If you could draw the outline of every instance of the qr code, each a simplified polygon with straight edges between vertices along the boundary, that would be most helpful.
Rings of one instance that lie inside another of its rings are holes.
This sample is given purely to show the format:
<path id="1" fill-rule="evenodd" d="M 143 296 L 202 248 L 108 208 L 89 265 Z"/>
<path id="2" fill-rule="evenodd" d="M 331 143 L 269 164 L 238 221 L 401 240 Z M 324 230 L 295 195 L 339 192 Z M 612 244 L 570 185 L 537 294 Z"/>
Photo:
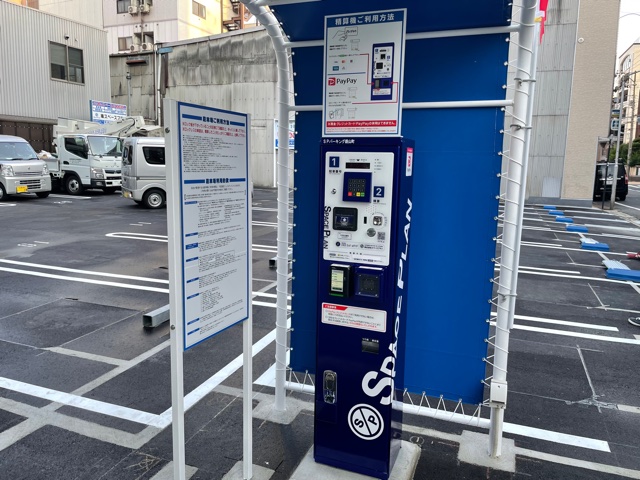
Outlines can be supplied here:
<path id="1" fill-rule="evenodd" d="M 381 241 L 385 241 L 386 237 L 386 232 L 378 232 L 377 235 L 378 240 Z"/>

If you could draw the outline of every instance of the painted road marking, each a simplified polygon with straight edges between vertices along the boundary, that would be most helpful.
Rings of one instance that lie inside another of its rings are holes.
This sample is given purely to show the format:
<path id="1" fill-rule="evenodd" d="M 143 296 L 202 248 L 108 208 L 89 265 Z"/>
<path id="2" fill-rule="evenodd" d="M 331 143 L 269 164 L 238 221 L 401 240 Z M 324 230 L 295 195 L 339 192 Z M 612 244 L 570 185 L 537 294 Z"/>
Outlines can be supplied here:
<path id="1" fill-rule="evenodd" d="M 635 207 L 628 205 L 620 203 L 616 203 L 616 205 L 623 206 L 627 208 L 628 208 L 640 211 L 640 208 Z"/>
<path id="2" fill-rule="evenodd" d="M 514 325 L 513 329 L 549 334 L 594 340 L 633 345 L 640 345 L 640 340 L 598 335 L 575 332 L 563 330 L 551 329 L 522 325 Z M 490 322 L 491 326 L 495 326 L 495 322 Z"/>
<path id="3" fill-rule="evenodd" d="M 596 325 L 585 323 L 560 320 L 540 317 L 536 317 L 523 315 L 514 315 L 514 319 L 535 322 L 562 325 L 580 328 L 600 330 L 606 331 L 619 332 L 619 328 L 615 327 L 603 325 Z M 491 316 L 493 317 L 497 316 L 497 312 L 491 312 Z"/>
<path id="4" fill-rule="evenodd" d="M 59 198 L 63 198 L 67 199 L 71 198 L 67 195 L 59 194 L 50 194 L 50 197 Z M 82 196 L 72 196 L 73 200 L 83 200 L 92 199 L 92 197 Z M 71 203 L 70 201 L 67 203 Z"/>
<path id="5" fill-rule="evenodd" d="M 165 428 L 171 424 L 172 416 L 171 408 L 159 415 L 83 397 L 76 394 L 71 394 L 26 383 L 6 378 L 0 377 L 0 387 L 10 390 L 50 401 L 133 422 L 158 428 Z M 185 412 L 207 395 L 221 383 L 242 367 L 243 355 L 241 354 L 216 373 L 201 385 L 185 396 L 184 401 Z M 252 346 L 252 355 L 255 356 L 275 340 L 275 328 Z M 163 348 L 169 346 L 167 341 Z"/>
<path id="6" fill-rule="evenodd" d="M 22 266 L 26 266 L 40 269 L 61 271 L 86 275 L 90 275 L 114 278 L 119 278 L 123 279 L 136 280 L 147 282 L 156 283 L 169 284 L 168 280 L 134 276 L 91 271 L 61 267 L 46 265 L 4 259 L 0 259 L 0 263 L 3 263 Z"/>

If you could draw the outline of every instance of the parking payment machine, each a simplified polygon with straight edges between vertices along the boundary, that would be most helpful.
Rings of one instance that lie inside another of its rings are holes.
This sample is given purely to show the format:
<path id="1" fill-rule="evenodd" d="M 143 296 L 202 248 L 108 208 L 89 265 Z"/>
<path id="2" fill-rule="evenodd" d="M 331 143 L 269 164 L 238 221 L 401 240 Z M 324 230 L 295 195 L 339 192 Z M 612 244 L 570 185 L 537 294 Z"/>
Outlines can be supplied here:
<path id="1" fill-rule="evenodd" d="M 400 447 L 404 359 L 405 317 L 407 297 L 409 237 L 412 213 L 411 197 L 413 164 L 413 142 L 399 137 L 381 138 L 324 138 L 321 144 L 322 250 L 319 256 L 319 297 L 317 333 L 314 458 L 318 462 L 384 479 L 388 477 Z"/>

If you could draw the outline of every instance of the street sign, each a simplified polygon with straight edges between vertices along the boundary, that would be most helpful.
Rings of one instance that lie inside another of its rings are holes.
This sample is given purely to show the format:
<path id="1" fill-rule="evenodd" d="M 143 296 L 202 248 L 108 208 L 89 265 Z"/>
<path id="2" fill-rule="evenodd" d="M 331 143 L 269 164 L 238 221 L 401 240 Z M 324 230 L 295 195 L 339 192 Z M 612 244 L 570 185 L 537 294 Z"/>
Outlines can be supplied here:
<path id="1" fill-rule="evenodd" d="M 125 105 L 99 101 L 90 100 L 91 121 L 96 123 L 103 124 L 114 122 L 126 117 L 127 115 L 127 106 Z"/>

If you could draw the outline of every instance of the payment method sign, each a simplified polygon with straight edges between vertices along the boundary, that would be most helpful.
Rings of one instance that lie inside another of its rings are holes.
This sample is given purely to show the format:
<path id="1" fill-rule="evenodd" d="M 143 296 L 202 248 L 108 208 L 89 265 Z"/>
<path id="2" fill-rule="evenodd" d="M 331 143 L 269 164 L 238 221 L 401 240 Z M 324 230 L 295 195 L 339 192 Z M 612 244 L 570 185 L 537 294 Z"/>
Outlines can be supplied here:
<path id="1" fill-rule="evenodd" d="M 400 9 L 325 17 L 325 34 L 323 136 L 369 136 L 390 135 L 399 136 L 401 132 L 401 104 L 402 94 L 406 9 Z"/>

